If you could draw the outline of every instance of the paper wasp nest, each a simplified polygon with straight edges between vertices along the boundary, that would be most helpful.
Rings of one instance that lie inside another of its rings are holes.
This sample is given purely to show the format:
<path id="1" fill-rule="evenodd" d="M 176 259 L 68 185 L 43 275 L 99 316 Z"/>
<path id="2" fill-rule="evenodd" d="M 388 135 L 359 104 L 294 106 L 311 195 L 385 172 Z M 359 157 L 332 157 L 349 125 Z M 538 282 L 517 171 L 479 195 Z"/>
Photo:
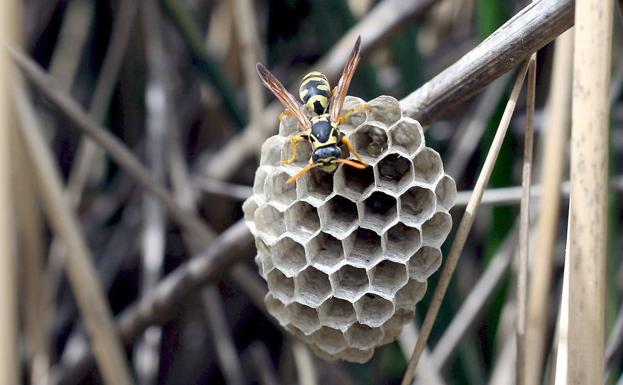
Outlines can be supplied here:
<path id="1" fill-rule="evenodd" d="M 324 358 L 363 362 L 370 359 L 376 347 L 396 340 L 404 324 L 412 320 L 415 314 L 415 306 L 425 293 L 428 279 L 440 266 L 442 259 L 440 248 L 451 228 L 452 222 L 448 211 L 455 201 L 456 189 L 453 179 L 444 173 L 441 159 L 437 152 L 425 146 L 422 129 L 418 121 L 402 116 L 398 102 L 393 97 L 381 96 L 369 102 L 370 110 L 355 114 L 339 128 L 353 143 L 355 148 L 370 165 L 366 170 L 341 166 L 333 175 L 317 169 L 307 173 L 294 184 L 286 184 L 286 180 L 307 163 L 311 155 L 309 143 L 299 144 L 297 152 L 297 162 L 284 167 L 279 161 L 290 157 L 289 137 L 299 130 L 293 119 L 286 119 L 280 124 L 279 134 L 268 139 L 262 146 L 260 166 L 256 173 L 252 196 L 243 205 L 246 223 L 255 237 L 257 250 L 256 263 L 269 288 L 265 301 L 269 312 L 288 330 L 308 343 L 314 352 Z M 344 111 L 365 103 L 360 99 L 349 97 L 345 103 Z"/>

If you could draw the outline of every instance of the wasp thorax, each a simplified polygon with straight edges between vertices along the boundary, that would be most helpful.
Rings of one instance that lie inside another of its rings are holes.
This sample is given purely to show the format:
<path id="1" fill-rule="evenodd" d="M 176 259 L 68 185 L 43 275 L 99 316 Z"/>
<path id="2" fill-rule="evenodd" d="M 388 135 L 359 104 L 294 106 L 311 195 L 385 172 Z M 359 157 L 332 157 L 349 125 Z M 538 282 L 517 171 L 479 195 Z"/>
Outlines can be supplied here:
<path id="1" fill-rule="evenodd" d="M 262 148 L 262 163 L 256 174 L 254 193 L 243 205 L 245 220 L 255 237 L 257 249 L 256 263 L 269 288 L 265 301 L 268 310 L 284 328 L 307 343 L 315 353 L 324 358 L 364 362 L 370 359 L 376 347 L 394 341 L 405 324 L 413 319 L 416 305 L 425 293 L 427 279 L 439 268 L 442 258 L 440 247 L 450 230 L 452 221 L 448 212 L 454 203 L 456 188 L 453 179 L 445 174 L 439 155 L 425 144 L 421 126 L 416 120 L 401 116 L 399 104 L 393 97 L 381 96 L 367 103 L 371 109 L 358 112 L 339 127 L 370 166 L 364 169 L 340 166 L 333 174 L 316 169 L 304 175 L 293 184 L 287 185 L 285 181 L 300 170 L 304 164 L 282 166 L 274 154 L 281 154 L 281 160 L 289 155 L 289 139 L 297 131 L 294 119 L 284 119 L 280 132 L 285 134 L 268 139 Z M 340 157 L 338 146 L 326 146 L 313 151 L 313 162 L 333 156 Z M 365 103 L 360 99 L 348 97 L 343 109 L 352 109 Z"/>

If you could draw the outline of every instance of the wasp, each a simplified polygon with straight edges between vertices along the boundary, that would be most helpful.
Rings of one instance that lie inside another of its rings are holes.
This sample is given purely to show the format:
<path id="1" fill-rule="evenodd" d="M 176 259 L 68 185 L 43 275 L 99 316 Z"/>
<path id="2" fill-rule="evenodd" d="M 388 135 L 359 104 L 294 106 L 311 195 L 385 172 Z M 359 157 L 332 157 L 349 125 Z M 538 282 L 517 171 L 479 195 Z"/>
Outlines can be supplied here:
<path id="1" fill-rule="evenodd" d="M 355 150 L 351 142 L 339 129 L 339 125 L 343 124 L 353 113 L 370 107 L 366 105 L 354 108 L 344 115 L 340 115 L 349 86 L 360 59 L 360 37 L 358 37 L 336 87 L 331 92 L 329 83 L 326 76 L 317 71 L 311 72 L 304 76 L 299 90 L 299 96 L 303 105 L 290 94 L 274 75 L 259 62 L 256 67 L 260 78 L 265 85 L 280 101 L 286 109 L 283 113 L 294 117 L 302 130 L 303 134 L 291 136 L 291 143 L 292 157 L 287 160 L 282 160 L 282 164 L 289 164 L 295 161 L 297 144 L 304 141 L 309 141 L 312 148 L 312 154 L 308 164 L 301 170 L 287 181 L 288 185 L 316 167 L 328 172 L 334 172 L 340 164 L 364 170 L 368 165 Z M 350 154 L 356 157 L 357 161 L 342 158 L 342 152 L 339 145 L 344 145 Z M 312 118 L 306 117 L 306 109 Z"/>

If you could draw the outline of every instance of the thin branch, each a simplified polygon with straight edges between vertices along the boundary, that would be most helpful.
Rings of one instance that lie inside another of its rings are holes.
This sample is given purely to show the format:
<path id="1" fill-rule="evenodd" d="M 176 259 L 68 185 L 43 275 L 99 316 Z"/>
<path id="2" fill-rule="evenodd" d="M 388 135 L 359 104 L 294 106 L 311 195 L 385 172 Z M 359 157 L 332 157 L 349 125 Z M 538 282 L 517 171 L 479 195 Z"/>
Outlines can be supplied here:
<path id="1" fill-rule="evenodd" d="M 526 115 L 524 149 L 524 153 L 522 169 L 522 192 L 520 210 L 520 216 L 517 283 L 517 292 L 516 353 L 516 385 L 525 385 L 525 345 L 527 309 L 528 264 L 530 225 L 530 197 L 532 178 L 533 148 L 534 136 L 534 112 L 536 81 L 536 52 L 530 58 L 528 64 L 528 74 Z"/>
<path id="2" fill-rule="evenodd" d="M 536 226 L 535 252 L 531 274 L 528 301 L 528 313 L 526 329 L 526 347 L 525 368 L 527 385 L 540 382 L 542 371 L 547 329 L 548 304 L 554 259 L 554 248 L 558 230 L 561 195 L 561 189 L 567 197 L 570 189 L 568 182 L 562 183 L 566 148 L 570 123 L 571 85 L 571 72 L 573 61 L 573 32 L 570 30 L 561 35 L 556 41 L 551 83 L 549 89 L 549 96 L 546 108 L 545 138 L 542 150 L 541 174 L 542 194 L 539 204 L 539 213 Z"/>
<path id="3" fill-rule="evenodd" d="M 544 46 L 573 25 L 574 0 L 542 0 L 532 2 L 492 34 L 483 42 L 458 61 L 402 100 L 401 105 L 406 115 L 418 120 L 423 124 L 427 124 L 468 98 L 498 77 L 527 59 L 531 54 Z"/>
<path id="4" fill-rule="evenodd" d="M 457 265 L 461 253 L 477 212 L 483 192 L 488 182 L 512 116 L 527 69 L 527 65 L 524 65 L 518 75 L 500 123 L 480 174 L 477 180 L 472 197 L 466 208 L 465 213 L 458 227 L 455 237 L 448 255 L 437 286 L 434 293 L 421 328 L 421 333 L 402 381 L 402 385 L 409 385 L 413 379 L 419 358 L 425 347 L 450 282 L 453 273 Z"/>
<path id="5" fill-rule="evenodd" d="M 23 85 L 18 84 L 14 88 L 21 124 L 22 133 L 35 169 L 38 187 L 48 218 L 55 233 L 63 240 L 67 255 L 67 270 L 73 292 L 92 341 L 93 351 L 105 382 L 117 384 L 131 384 L 132 380 L 111 312 L 92 264 L 92 257 L 80 232 L 77 218 L 64 199 L 61 179 L 50 150 L 46 144 L 35 117 L 36 113 L 30 104 Z"/>

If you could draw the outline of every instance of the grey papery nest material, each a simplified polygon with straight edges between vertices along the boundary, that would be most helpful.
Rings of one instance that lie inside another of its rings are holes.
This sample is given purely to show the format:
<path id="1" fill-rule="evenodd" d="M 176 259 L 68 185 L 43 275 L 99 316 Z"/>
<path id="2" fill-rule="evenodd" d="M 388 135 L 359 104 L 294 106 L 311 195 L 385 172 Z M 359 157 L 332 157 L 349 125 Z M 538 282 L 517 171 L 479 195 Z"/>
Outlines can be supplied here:
<path id="1" fill-rule="evenodd" d="M 355 114 L 339 128 L 352 142 L 355 148 L 370 165 L 364 170 L 341 166 L 333 175 L 318 169 L 306 174 L 293 185 L 285 182 L 307 164 L 311 154 L 309 143 L 299 145 L 296 163 L 285 166 L 279 162 L 290 157 L 289 137 L 299 131 L 294 119 L 282 120 L 278 134 L 268 139 L 262 146 L 260 166 L 256 173 L 252 196 L 243 205 L 246 224 L 254 235 L 257 248 L 256 264 L 269 289 L 265 299 L 267 309 L 283 327 L 306 342 L 322 358 L 364 362 L 370 359 L 376 347 L 394 341 L 405 324 L 414 318 L 416 304 L 425 294 L 428 278 L 441 266 L 442 256 L 440 249 L 452 226 L 449 210 L 455 202 L 456 190 L 454 180 L 444 173 L 439 153 L 425 146 L 422 128 L 418 122 L 402 115 L 398 101 L 390 96 L 381 96 L 367 103 L 371 108 Z M 365 103 L 362 99 L 347 97 L 344 112 Z"/>

